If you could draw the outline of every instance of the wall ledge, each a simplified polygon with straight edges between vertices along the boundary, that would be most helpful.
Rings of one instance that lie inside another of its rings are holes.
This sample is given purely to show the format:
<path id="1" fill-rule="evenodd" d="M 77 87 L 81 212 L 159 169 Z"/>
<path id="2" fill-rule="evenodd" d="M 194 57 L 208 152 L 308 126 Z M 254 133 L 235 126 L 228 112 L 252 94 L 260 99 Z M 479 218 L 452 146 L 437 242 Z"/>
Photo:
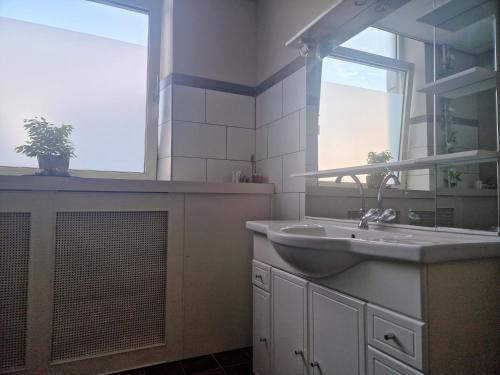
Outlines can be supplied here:
<path id="1" fill-rule="evenodd" d="M 163 181 L 141 180 L 111 179 L 68 177 L 24 176 L 0 176 L 0 191 L 57 191 L 80 192 L 127 192 L 150 193 L 197 193 L 220 194 L 274 194 L 274 184 L 262 184 L 244 183 L 240 184 L 226 183 L 212 183 L 180 181 Z"/>

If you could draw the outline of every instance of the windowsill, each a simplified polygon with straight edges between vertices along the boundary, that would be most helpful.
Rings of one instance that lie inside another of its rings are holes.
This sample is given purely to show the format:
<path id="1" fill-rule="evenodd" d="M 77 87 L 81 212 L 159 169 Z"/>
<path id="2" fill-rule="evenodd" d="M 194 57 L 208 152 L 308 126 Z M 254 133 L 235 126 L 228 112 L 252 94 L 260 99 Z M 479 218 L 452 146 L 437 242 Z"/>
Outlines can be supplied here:
<path id="1" fill-rule="evenodd" d="M 264 184 L 244 183 L 240 184 L 226 183 L 214 183 L 179 181 L 162 181 L 140 180 L 114 179 L 66 177 L 26 176 L 0 176 L 0 191 L 56 191 L 79 192 L 126 192 L 149 193 L 201 193 L 224 194 L 270 194 L 274 193 L 274 184 Z"/>

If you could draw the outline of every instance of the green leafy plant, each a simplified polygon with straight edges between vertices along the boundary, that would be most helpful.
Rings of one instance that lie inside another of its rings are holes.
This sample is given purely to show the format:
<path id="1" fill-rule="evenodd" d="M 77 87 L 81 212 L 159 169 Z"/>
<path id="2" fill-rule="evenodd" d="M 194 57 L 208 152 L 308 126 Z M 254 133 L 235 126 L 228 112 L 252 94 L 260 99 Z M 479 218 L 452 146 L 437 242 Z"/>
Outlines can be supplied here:
<path id="1" fill-rule="evenodd" d="M 392 158 L 390 151 L 383 151 L 381 152 L 369 152 L 367 156 L 367 163 L 369 164 L 388 163 Z M 373 188 L 377 188 L 380 184 L 384 178 L 390 171 L 387 169 L 386 171 L 374 173 L 368 175 L 366 180 L 368 187 Z"/>
<path id="2" fill-rule="evenodd" d="M 459 184 L 457 183 L 462 181 L 461 177 L 462 173 L 454 168 L 447 168 L 446 173 L 446 177 L 444 177 L 444 181 L 446 185 L 450 188 L 456 187 Z"/>
<path id="3" fill-rule="evenodd" d="M 59 127 L 49 122 L 43 117 L 37 117 L 24 120 L 24 128 L 28 133 L 28 141 L 23 145 L 16 147 L 15 150 L 18 153 L 22 153 L 29 157 L 46 156 L 64 156 L 69 158 L 76 157 L 73 144 L 70 140 L 70 136 L 73 130 L 72 125 L 63 124 Z"/>

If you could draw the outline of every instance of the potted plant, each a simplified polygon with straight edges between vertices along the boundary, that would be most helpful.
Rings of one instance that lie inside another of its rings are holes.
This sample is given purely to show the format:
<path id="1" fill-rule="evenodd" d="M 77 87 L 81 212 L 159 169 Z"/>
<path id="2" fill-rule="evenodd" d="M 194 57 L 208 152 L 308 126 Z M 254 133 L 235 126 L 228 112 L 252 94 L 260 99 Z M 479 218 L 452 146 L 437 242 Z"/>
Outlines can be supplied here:
<path id="1" fill-rule="evenodd" d="M 28 140 L 25 144 L 15 148 L 16 153 L 22 153 L 29 157 L 37 157 L 40 171 L 36 174 L 42 175 L 55 176 L 69 176 L 68 170 L 70 158 L 75 156 L 73 143 L 69 140 L 73 129 L 71 125 L 64 124 L 58 127 L 53 124 L 48 122 L 44 117 L 36 117 L 24 120 L 24 127 L 28 134 Z"/>
<path id="2" fill-rule="evenodd" d="M 376 152 L 369 152 L 367 158 L 367 164 L 373 164 L 386 163 L 392 159 L 392 154 L 388 151 L 383 151 L 378 153 Z M 368 174 L 366 180 L 367 186 L 370 188 L 378 188 L 378 187 L 384 178 L 389 172 L 389 170 L 385 171 Z"/>

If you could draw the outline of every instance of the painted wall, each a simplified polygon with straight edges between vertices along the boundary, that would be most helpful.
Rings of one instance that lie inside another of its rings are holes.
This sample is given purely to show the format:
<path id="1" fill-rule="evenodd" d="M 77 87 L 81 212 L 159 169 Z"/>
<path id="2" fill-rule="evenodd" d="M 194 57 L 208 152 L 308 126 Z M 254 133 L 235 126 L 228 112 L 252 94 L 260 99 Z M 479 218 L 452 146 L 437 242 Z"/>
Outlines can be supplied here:
<path id="1" fill-rule="evenodd" d="M 257 8 L 255 0 L 174 0 L 173 35 L 173 72 L 253 86 L 255 85 L 256 25 Z"/>
<path id="2" fill-rule="evenodd" d="M 332 0 L 257 0 L 257 83 L 260 83 L 295 59 L 298 55 L 297 50 L 285 46 L 285 43 L 303 28 L 336 2 Z"/>

